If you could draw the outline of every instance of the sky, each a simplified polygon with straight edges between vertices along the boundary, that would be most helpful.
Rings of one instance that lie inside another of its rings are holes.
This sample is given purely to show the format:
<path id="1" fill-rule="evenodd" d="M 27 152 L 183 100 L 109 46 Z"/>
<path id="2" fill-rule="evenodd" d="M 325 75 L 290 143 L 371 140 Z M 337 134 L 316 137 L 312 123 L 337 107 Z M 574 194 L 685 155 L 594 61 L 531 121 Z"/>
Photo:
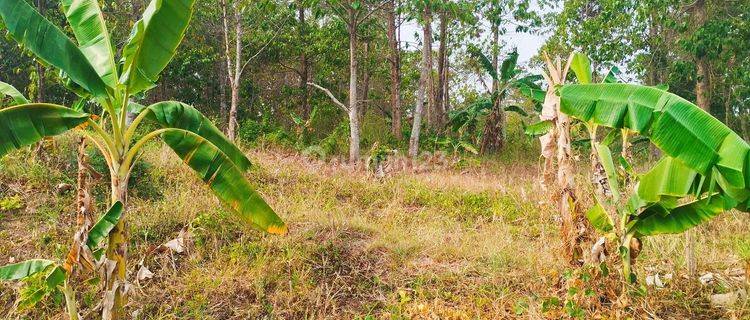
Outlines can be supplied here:
<path id="1" fill-rule="evenodd" d="M 508 32 L 501 36 L 501 41 L 507 43 L 503 50 L 508 50 L 514 47 L 518 48 L 519 58 L 519 65 L 524 65 L 528 63 L 532 57 L 536 55 L 549 36 L 548 34 L 539 34 L 519 33 L 515 31 L 513 26 L 506 26 Z M 402 46 L 406 43 L 412 43 L 410 49 L 415 50 L 414 46 L 418 41 L 414 34 L 420 34 L 423 32 L 417 22 L 413 21 L 405 22 L 401 27 L 401 38 Z M 531 9 L 543 14 L 551 12 L 550 8 L 541 9 L 534 0 L 531 4 Z M 482 34 L 483 37 L 488 37 L 488 34 Z M 435 33 L 437 30 L 433 30 Z"/>

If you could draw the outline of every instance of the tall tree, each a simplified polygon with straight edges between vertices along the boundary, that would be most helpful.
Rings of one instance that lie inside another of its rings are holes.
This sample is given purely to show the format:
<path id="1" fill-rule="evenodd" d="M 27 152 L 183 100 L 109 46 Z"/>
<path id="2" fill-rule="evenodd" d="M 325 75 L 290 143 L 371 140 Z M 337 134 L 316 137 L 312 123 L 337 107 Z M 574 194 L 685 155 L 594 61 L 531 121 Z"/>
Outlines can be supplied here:
<path id="1" fill-rule="evenodd" d="M 448 46 L 448 34 L 447 30 L 448 18 L 448 5 L 444 3 L 440 5 L 439 22 L 439 38 L 440 42 L 438 51 L 437 82 L 434 101 L 435 101 L 435 125 L 438 129 L 442 129 L 446 120 L 447 90 L 447 68 L 448 58 L 447 54 Z"/>
<path id="2" fill-rule="evenodd" d="M 431 27 L 431 10 L 429 1 L 423 2 L 422 13 L 423 34 L 422 59 L 420 67 L 420 76 L 414 111 L 412 129 L 409 144 L 409 156 L 413 158 L 417 157 L 419 149 L 419 141 L 421 130 L 425 102 L 432 99 L 431 94 L 432 71 L 432 55 L 431 40 L 432 36 Z M 429 122 L 430 107 L 428 101 L 427 116 Z"/>
<path id="3" fill-rule="evenodd" d="M 231 6 L 231 18 L 229 11 L 229 5 L 226 0 L 221 0 L 223 28 L 223 40 L 225 47 L 224 58 L 226 62 L 226 78 L 229 85 L 231 101 L 229 109 L 229 114 L 227 130 L 227 135 L 230 140 L 235 141 L 238 124 L 237 119 L 237 114 L 239 102 L 239 89 L 242 72 L 244 68 L 242 64 L 242 35 L 243 29 L 241 21 L 240 7 L 241 5 L 239 0 L 234 0 Z M 234 26 L 234 34 L 230 34 L 230 25 Z M 233 53 L 231 47 L 234 44 L 234 51 Z"/>
<path id="4" fill-rule="evenodd" d="M 360 157 L 360 136 L 359 113 L 358 82 L 358 71 L 359 59 L 358 55 L 359 37 L 358 33 L 361 26 L 371 18 L 373 14 L 380 10 L 387 4 L 389 0 L 379 1 L 374 2 L 354 0 L 326 0 L 325 3 L 330 11 L 344 23 L 349 37 L 349 94 L 348 105 L 344 109 L 348 114 L 350 131 L 349 146 L 349 160 L 354 163 L 358 162 Z M 330 91 L 319 86 L 315 85 L 335 100 Z"/>
<path id="5" fill-rule="evenodd" d="M 499 105 L 493 107 L 487 119 L 482 136 L 480 148 L 480 153 L 485 154 L 498 151 L 502 149 L 504 145 L 504 134 L 506 118 L 505 112 Z M 498 1 L 491 1 L 489 9 L 487 14 L 489 22 L 491 26 L 491 62 L 494 70 L 498 69 L 500 46 L 500 24 L 502 23 L 501 14 L 502 10 Z M 499 85 L 499 79 L 493 79 L 492 84 L 492 92 L 497 92 Z"/>
<path id="6" fill-rule="evenodd" d="M 390 98 L 392 118 L 391 131 L 394 137 L 398 140 L 403 139 L 401 117 L 402 119 L 401 98 L 401 63 L 399 39 L 398 35 L 399 25 L 399 16 L 397 13 L 397 5 L 396 0 L 389 1 L 385 11 L 386 15 L 388 46 L 389 48 L 388 59 L 390 67 Z"/>
<path id="7" fill-rule="evenodd" d="M 298 31 L 300 44 L 301 44 L 299 60 L 300 67 L 299 74 L 300 80 L 299 85 L 300 93 L 301 91 L 300 103 L 302 111 L 303 119 L 309 119 L 311 111 L 309 100 L 309 92 L 308 88 L 309 74 L 309 64 L 306 51 L 307 35 L 306 8 L 303 0 L 297 0 L 296 2 L 298 14 Z"/>

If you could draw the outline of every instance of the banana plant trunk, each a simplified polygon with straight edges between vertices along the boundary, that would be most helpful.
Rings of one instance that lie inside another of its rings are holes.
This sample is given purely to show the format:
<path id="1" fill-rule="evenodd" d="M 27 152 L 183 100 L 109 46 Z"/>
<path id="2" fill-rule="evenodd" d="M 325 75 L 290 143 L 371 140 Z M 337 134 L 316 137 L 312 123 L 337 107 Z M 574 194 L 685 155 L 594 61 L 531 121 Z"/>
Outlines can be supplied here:
<path id="1" fill-rule="evenodd" d="M 502 150 L 504 146 L 505 136 L 504 130 L 506 119 L 505 111 L 502 108 L 502 99 L 498 96 L 493 106 L 491 114 L 488 117 L 484 129 L 482 137 L 481 152 L 483 155 Z"/>
<path id="2" fill-rule="evenodd" d="M 127 302 L 126 278 L 127 270 L 127 247 L 128 231 L 126 211 L 128 181 L 127 177 L 120 176 L 116 176 L 112 181 L 111 185 L 112 195 L 111 194 L 113 204 L 119 201 L 123 203 L 123 211 L 120 219 L 109 235 L 109 241 L 106 254 L 107 262 L 105 265 L 106 288 L 104 302 L 102 306 L 103 311 L 102 316 L 103 319 L 124 319 L 124 307 Z"/>
<path id="3" fill-rule="evenodd" d="M 570 121 L 569 117 L 559 111 L 556 123 L 557 153 L 558 170 L 557 177 L 557 182 L 560 194 L 559 209 L 562 221 L 562 234 L 565 254 L 569 264 L 576 265 L 580 263 L 582 255 L 581 242 L 583 234 L 579 234 L 579 225 L 585 222 L 578 213 L 575 191 L 574 171 L 571 159 L 571 150 Z"/>

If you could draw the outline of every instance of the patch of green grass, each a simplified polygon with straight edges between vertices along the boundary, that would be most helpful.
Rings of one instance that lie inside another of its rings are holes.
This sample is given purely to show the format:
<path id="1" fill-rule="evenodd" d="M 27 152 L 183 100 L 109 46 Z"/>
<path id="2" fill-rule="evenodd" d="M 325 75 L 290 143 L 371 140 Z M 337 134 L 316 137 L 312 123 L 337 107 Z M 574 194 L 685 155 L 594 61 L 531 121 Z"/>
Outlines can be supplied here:
<path id="1" fill-rule="evenodd" d="M 20 196 L 16 195 L 14 196 L 10 196 L 0 199 L 0 212 L 9 211 L 15 210 L 23 208 L 24 205 L 22 200 Z"/>

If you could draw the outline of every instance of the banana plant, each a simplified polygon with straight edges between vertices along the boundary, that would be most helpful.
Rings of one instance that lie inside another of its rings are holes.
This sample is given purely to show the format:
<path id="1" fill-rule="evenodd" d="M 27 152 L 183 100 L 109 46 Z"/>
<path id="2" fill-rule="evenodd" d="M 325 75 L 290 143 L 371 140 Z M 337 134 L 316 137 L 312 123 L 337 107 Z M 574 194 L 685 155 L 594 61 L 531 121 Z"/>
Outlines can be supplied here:
<path id="1" fill-rule="evenodd" d="M 685 99 L 659 88 L 630 84 L 603 84 L 567 85 L 560 89 L 562 112 L 587 123 L 617 129 L 624 129 L 646 137 L 666 155 L 650 170 L 638 176 L 638 180 L 625 206 L 616 209 L 620 221 L 615 221 L 600 202 L 586 214 L 595 227 L 612 238 L 620 238 L 619 249 L 623 263 L 623 274 L 629 282 L 634 282 L 636 278 L 632 270 L 631 259 L 637 255 L 631 251 L 631 244 L 645 237 L 663 234 L 677 234 L 699 225 L 730 209 L 749 211 L 750 187 L 750 146 L 738 135 L 720 121 Z M 601 145 L 599 153 L 610 181 L 617 181 L 618 176 L 611 153 L 606 145 Z M 623 170 L 633 171 L 626 163 Z"/>
<path id="2" fill-rule="evenodd" d="M 121 51 L 114 50 L 98 0 L 61 0 L 61 8 L 76 39 L 71 39 L 24 0 L 2 0 L 0 4 L 0 16 L 10 37 L 46 65 L 59 69 L 63 84 L 85 100 L 101 105 L 102 114 L 91 114 L 69 107 L 45 103 L 29 103 L 19 100 L 21 104 L 0 110 L 0 157 L 35 142 L 73 130 L 83 135 L 103 154 L 111 179 L 111 204 L 122 203 L 123 209 L 106 234 L 107 242 L 104 264 L 106 269 L 102 317 L 106 319 L 120 319 L 124 317 L 124 307 L 127 301 L 127 255 L 129 242 L 127 206 L 128 184 L 131 171 L 149 141 L 160 139 L 178 155 L 210 188 L 226 207 L 254 228 L 273 234 L 285 234 L 287 226 L 252 187 L 244 175 L 252 164 L 239 148 L 195 108 L 179 102 L 167 101 L 145 107 L 131 102 L 132 97 L 153 87 L 182 40 L 193 13 L 195 0 L 152 0 L 134 26 Z M 136 131 L 145 120 L 157 123 L 158 128 L 136 139 Z M 128 112 L 137 114 L 136 118 L 128 125 Z M 117 60 L 115 52 L 122 52 Z"/>
<path id="3" fill-rule="evenodd" d="M 541 80 L 541 76 L 535 75 L 522 76 L 522 72 L 517 65 L 518 54 L 516 50 L 510 53 L 497 69 L 486 55 L 481 52 L 477 47 L 472 46 L 467 50 L 479 62 L 481 66 L 493 79 L 493 90 L 490 94 L 490 98 L 483 101 L 478 106 L 483 109 L 474 108 L 478 111 L 488 110 L 487 114 L 480 147 L 480 152 L 485 153 L 502 149 L 505 139 L 504 134 L 506 118 L 505 111 L 513 111 L 525 116 L 529 115 L 519 107 L 501 107 L 508 94 L 514 89 L 536 102 L 543 101 L 545 93 L 536 83 Z M 467 118 L 473 120 L 474 118 Z"/>

